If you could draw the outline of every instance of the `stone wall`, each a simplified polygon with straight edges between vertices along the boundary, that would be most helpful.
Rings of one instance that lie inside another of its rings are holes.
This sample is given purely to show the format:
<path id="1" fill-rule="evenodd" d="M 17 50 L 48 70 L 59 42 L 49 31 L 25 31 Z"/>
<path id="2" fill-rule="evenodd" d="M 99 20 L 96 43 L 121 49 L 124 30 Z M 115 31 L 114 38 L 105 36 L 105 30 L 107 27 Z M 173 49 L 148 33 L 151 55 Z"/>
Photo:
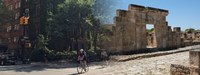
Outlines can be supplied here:
<path id="1" fill-rule="evenodd" d="M 190 66 L 179 65 L 171 64 L 170 70 L 170 74 L 173 75 L 200 75 L 200 50 L 192 50 L 189 52 L 189 56 Z"/>
<path id="2" fill-rule="evenodd" d="M 166 20 L 166 16 L 168 15 L 168 11 L 166 10 L 156 8 L 140 6 L 141 5 L 135 5 L 131 4 L 128 6 L 128 10 L 118 10 L 116 11 L 116 15 L 114 18 L 114 23 L 112 33 L 114 34 L 109 36 L 111 40 L 103 43 L 104 46 L 102 47 L 109 51 L 115 53 L 113 52 L 131 51 L 145 49 L 147 48 L 148 43 L 146 31 L 146 24 L 154 24 L 154 33 L 155 35 L 153 41 L 153 46 L 157 47 L 158 48 L 177 48 L 181 46 L 180 29 L 180 27 L 177 27 L 172 31 L 171 27 L 168 26 L 168 22 Z"/>
<path id="3" fill-rule="evenodd" d="M 190 75 L 190 68 L 186 66 L 174 64 L 171 64 L 170 69 L 170 75 Z"/>

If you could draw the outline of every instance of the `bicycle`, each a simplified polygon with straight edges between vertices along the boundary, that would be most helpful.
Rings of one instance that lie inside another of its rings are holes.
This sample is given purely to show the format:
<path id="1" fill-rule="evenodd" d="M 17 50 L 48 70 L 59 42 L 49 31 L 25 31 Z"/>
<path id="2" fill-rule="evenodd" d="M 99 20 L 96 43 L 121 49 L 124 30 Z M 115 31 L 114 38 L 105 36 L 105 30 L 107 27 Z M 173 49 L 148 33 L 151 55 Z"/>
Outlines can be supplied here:
<path id="1" fill-rule="evenodd" d="M 86 62 L 85 66 L 82 60 L 77 66 L 77 71 L 79 74 L 83 73 L 84 70 L 84 73 L 89 71 L 89 67 Z"/>

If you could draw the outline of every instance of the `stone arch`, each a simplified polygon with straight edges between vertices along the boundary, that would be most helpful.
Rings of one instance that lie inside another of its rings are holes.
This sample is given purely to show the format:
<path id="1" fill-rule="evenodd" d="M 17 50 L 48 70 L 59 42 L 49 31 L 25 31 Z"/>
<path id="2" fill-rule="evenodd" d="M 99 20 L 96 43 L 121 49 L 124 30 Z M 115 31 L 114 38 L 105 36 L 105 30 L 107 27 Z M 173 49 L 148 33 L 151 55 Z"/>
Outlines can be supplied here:
<path id="1" fill-rule="evenodd" d="M 116 15 L 114 18 L 114 27 L 115 25 L 114 35 L 109 37 L 112 39 L 110 43 L 108 41 L 108 44 L 112 44 L 113 45 L 106 48 L 109 50 L 111 50 L 115 52 L 125 51 L 129 51 L 136 50 L 146 49 L 147 43 L 147 41 L 146 36 L 147 38 L 146 29 L 146 24 L 152 24 L 154 25 L 155 35 L 155 41 L 157 45 L 156 47 L 159 48 L 163 48 L 176 47 L 180 45 L 179 41 L 180 39 L 180 35 L 179 37 L 180 31 L 180 27 L 174 28 L 174 31 L 171 30 L 171 27 L 168 26 L 168 22 L 166 21 L 166 17 L 168 14 L 169 13 L 168 10 L 161 9 L 150 7 L 146 7 L 138 5 L 131 4 L 128 6 L 128 10 L 117 10 Z M 178 41 L 178 43 L 173 44 L 173 41 Z"/>

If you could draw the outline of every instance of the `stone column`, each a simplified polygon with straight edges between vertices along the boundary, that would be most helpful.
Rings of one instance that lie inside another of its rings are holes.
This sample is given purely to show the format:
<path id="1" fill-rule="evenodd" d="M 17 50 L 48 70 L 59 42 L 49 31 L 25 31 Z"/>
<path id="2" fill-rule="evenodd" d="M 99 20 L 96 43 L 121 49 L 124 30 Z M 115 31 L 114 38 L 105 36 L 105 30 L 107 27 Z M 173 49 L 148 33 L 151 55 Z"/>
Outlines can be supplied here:
<path id="1" fill-rule="evenodd" d="M 145 22 L 146 17 L 146 13 L 142 12 L 135 11 L 135 13 L 136 17 L 135 15 L 136 20 L 136 24 L 135 22 L 136 26 L 136 38 L 137 48 L 138 50 L 143 49 L 145 49 L 147 45 L 146 41 L 147 43 L 146 34 L 146 20 Z"/>
<path id="2" fill-rule="evenodd" d="M 167 48 L 168 43 L 167 39 L 168 41 L 168 24 L 169 23 L 165 22 L 163 24 L 163 48 Z"/>
<path id="3" fill-rule="evenodd" d="M 115 38 L 114 43 L 116 44 L 114 45 L 116 50 L 112 52 L 120 52 L 118 51 L 122 50 L 122 38 L 123 34 L 121 33 L 124 33 L 120 30 L 122 30 L 121 23 L 121 19 L 119 17 L 115 17 L 114 20 L 115 26 L 116 24 L 115 31 L 115 35 L 114 33 Z"/>
<path id="4" fill-rule="evenodd" d="M 190 68 L 191 66 L 190 71 L 190 75 L 200 75 L 200 50 L 193 50 L 189 52 L 190 54 L 190 58 L 189 56 L 190 62 Z"/>
<path id="5" fill-rule="evenodd" d="M 130 27 L 127 27 L 128 31 L 131 31 L 129 32 L 130 34 L 129 35 L 131 40 L 130 41 L 130 49 L 133 50 L 137 50 L 136 47 L 136 34 L 137 36 L 136 31 L 136 23 L 135 19 L 136 21 L 135 16 L 135 11 L 129 10 L 128 11 L 129 22 L 128 25 Z"/>
<path id="6" fill-rule="evenodd" d="M 175 43 L 176 41 L 176 46 L 177 48 L 181 47 L 181 28 L 179 27 L 174 27 L 174 30 L 176 38 Z"/>
<path id="7" fill-rule="evenodd" d="M 162 26 L 159 24 L 161 23 L 156 23 L 155 26 L 155 32 L 156 38 L 157 48 L 163 48 L 163 46 L 162 43 L 163 45 L 162 40 L 162 31 L 163 33 Z"/>
<path id="8" fill-rule="evenodd" d="M 169 32 L 169 48 L 172 48 L 173 44 L 173 33 L 171 27 L 172 26 L 168 26 Z"/>

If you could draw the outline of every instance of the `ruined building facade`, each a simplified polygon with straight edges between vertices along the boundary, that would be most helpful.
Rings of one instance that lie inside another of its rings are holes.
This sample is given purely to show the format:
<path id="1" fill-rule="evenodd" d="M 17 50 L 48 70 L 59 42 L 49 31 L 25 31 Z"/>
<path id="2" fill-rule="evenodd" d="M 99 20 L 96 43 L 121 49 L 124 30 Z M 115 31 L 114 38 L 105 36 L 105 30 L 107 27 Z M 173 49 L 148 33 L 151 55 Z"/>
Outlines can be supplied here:
<path id="1" fill-rule="evenodd" d="M 194 31 L 191 31 L 185 32 L 181 34 L 181 39 L 182 39 L 184 43 L 183 42 L 184 46 L 187 46 L 200 44 L 200 31 L 198 30 Z"/>
<path id="2" fill-rule="evenodd" d="M 130 4 L 128 7 L 128 10 L 118 10 L 116 11 L 116 15 L 114 19 L 114 24 L 112 27 L 112 33 L 113 34 L 109 35 L 110 39 L 110 41 L 103 41 L 102 46 L 102 48 L 104 48 L 110 51 L 111 52 L 132 51 L 137 50 L 146 49 L 148 44 L 156 48 L 176 48 L 181 46 L 181 31 L 180 27 L 177 27 L 173 28 L 173 32 L 170 26 L 168 26 L 168 22 L 166 21 L 166 17 L 168 14 L 169 13 L 168 10 L 158 9 L 159 8 L 145 7 L 143 6 Z M 146 31 L 146 24 L 153 24 L 154 26 L 154 30 L 152 36 L 151 34 L 151 38 L 152 40 L 147 39 L 148 34 L 149 35 Z"/>

